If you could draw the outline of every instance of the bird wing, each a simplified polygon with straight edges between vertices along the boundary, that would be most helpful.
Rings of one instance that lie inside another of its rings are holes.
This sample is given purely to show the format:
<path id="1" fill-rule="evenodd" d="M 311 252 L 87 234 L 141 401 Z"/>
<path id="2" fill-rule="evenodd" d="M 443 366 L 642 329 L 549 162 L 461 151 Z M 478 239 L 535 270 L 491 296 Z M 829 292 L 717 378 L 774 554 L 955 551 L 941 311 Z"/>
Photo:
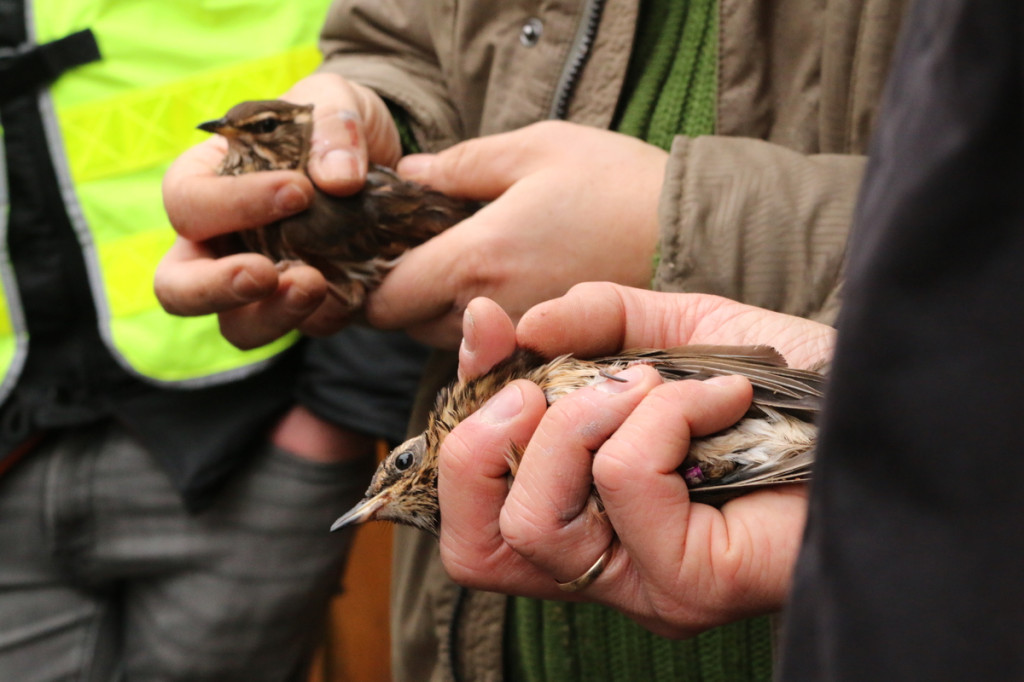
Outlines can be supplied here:
<path id="1" fill-rule="evenodd" d="M 725 483 L 718 482 L 706 485 L 688 486 L 690 496 L 693 501 L 718 506 L 738 496 L 758 489 L 780 485 L 807 482 L 811 480 L 811 469 L 814 459 L 814 449 L 809 449 L 774 467 L 738 481 Z"/>
<path id="2" fill-rule="evenodd" d="M 826 377 L 815 371 L 789 368 L 779 352 L 768 346 L 724 346 L 692 345 L 665 349 L 642 349 L 625 351 L 617 355 L 597 359 L 596 363 L 609 365 L 627 362 L 642 362 L 652 365 L 667 380 L 695 379 L 700 380 L 726 375 L 740 375 L 746 377 L 754 387 L 754 403 L 790 412 L 813 414 L 819 410 Z"/>
<path id="3" fill-rule="evenodd" d="M 407 251 L 466 218 L 479 208 L 479 203 L 450 197 L 417 184 L 401 180 L 390 170 L 371 165 L 364 188 L 355 195 L 340 197 L 318 191 L 308 210 L 264 229 L 269 232 L 278 230 L 279 252 L 270 257 L 301 260 L 321 270 L 329 280 L 346 276 L 348 270 L 358 263 L 374 260 L 385 266 Z M 274 243 L 274 237 L 264 239 Z"/>

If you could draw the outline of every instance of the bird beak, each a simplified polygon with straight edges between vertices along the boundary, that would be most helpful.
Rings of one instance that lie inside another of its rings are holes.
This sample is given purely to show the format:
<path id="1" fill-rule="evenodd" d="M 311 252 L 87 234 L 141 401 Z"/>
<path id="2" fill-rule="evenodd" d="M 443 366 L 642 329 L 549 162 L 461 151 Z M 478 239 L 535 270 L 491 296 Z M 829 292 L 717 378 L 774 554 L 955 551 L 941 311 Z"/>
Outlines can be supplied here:
<path id="1" fill-rule="evenodd" d="M 335 521 L 331 527 L 332 532 L 349 525 L 360 524 L 374 519 L 375 513 L 389 502 L 388 498 L 385 494 L 381 493 L 373 497 L 366 498 L 361 501 L 354 507 Z"/>
<path id="2" fill-rule="evenodd" d="M 209 133 L 214 133 L 225 134 L 225 132 L 229 127 L 224 117 L 219 119 L 207 121 L 198 125 L 197 128 Z"/>

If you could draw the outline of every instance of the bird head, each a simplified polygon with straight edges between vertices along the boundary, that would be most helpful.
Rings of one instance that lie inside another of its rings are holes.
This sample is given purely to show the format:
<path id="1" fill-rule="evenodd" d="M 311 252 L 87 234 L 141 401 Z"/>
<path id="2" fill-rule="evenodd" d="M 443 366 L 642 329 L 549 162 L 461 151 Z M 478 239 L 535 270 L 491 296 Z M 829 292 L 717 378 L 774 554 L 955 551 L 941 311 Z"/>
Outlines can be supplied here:
<path id="1" fill-rule="evenodd" d="M 541 376 L 545 376 L 542 358 L 531 351 L 521 349 L 483 375 L 466 381 L 457 381 L 439 392 L 433 409 L 429 414 L 425 431 L 395 448 L 379 466 L 362 501 L 332 524 L 332 530 L 373 520 L 386 520 L 423 529 L 439 537 L 441 518 L 437 487 L 439 452 L 442 440 L 464 420 L 513 379 L 527 377 L 539 383 L 539 376 L 531 376 L 530 371 L 542 365 Z"/>
<path id="2" fill-rule="evenodd" d="M 228 140 L 229 149 L 220 169 L 221 175 L 234 175 L 263 170 L 305 169 L 313 130 L 312 105 L 302 105 L 280 100 L 260 100 L 243 102 L 234 106 L 221 118 L 201 123 L 198 128 L 206 132 L 219 134 Z"/>
<path id="3" fill-rule="evenodd" d="M 426 434 L 422 434 L 396 447 L 379 466 L 363 499 L 352 509 L 335 521 L 330 530 L 374 520 L 383 520 L 416 527 L 427 531 L 438 537 L 440 525 L 440 510 L 437 497 L 437 443 L 431 444 Z"/>

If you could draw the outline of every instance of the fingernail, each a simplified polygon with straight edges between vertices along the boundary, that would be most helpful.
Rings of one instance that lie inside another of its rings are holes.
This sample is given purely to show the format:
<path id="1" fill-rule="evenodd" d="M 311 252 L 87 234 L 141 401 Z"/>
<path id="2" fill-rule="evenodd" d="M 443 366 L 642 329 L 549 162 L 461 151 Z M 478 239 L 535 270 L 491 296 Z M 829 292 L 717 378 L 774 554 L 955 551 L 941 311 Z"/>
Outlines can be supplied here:
<path id="1" fill-rule="evenodd" d="M 320 161 L 321 166 L 320 170 L 323 177 L 330 180 L 346 180 L 358 178 L 360 174 L 360 165 L 358 157 L 351 151 L 347 149 L 333 149 L 325 154 Z"/>
<path id="2" fill-rule="evenodd" d="M 252 275 L 247 270 L 243 269 L 235 274 L 231 281 L 231 288 L 233 292 L 243 299 L 248 300 L 255 298 L 261 292 L 261 287 Z"/>
<path id="3" fill-rule="evenodd" d="M 483 419 L 491 423 L 503 423 L 516 416 L 522 411 L 524 404 L 522 393 L 519 387 L 515 385 L 509 385 L 504 388 L 486 402 L 478 412 Z"/>
<path id="4" fill-rule="evenodd" d="M 308 201 L 306 195 L 296 184 L 288 183 L 279 188 L 274 198 L 274 203 L 276 210 L 283 214 L 292 214 L 304 209 L 308 206 Z"/>
<path id="5" fill-rule="evenodd" d="M 339 117 L 343 122 L 346 129 L 349 135 L 349 142 L 350 146 L 355 147 L 359 146 L 359 134 L 362 120 L 357 111 L 353 110 L 344 110 L 339 113 Z"/>
<path id="6" fill-rule="evenodd" d="M 478 341 L 475 326 L 475 321 L 471 312 L 467 309 L 464 313 L 463 320 L 463 329 L 462 350 L 468 353 L 475 353 Z"/>
<path id="7" fill-rule="evenodd" d="M 316 306 L 320 302 L 305 289 L 295 285 L 291 284 L 286 292 L 285 305 L 290 312 L 296 314 L 302 314 L 307 312 Z"/>
<path id="8" fill-rule="evenodd" d="M 632 388 L 632 382 L 641 378 L 643 371 L 641 365 L 633 365 L 616 374 L 612 375 L 596 385 L 597 390 L 609 393 L 622 393 Z"/>
<path id="9" fill-rule="evenodd" d="M 434 161 L 434 155 L 430 154 L 412 154 L 402 158 L 397 167 L 398 172 L 405 178 L 414 179 L 425 176 L 429 173 L 430 168 Z"/>

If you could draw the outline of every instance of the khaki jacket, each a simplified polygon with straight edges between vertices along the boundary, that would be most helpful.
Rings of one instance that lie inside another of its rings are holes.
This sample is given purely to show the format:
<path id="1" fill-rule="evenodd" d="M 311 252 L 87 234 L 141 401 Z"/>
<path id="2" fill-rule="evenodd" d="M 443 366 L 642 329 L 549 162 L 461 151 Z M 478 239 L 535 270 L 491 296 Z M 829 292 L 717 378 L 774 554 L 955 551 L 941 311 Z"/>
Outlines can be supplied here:
<path id="1" fill-rule="evenodd" d="M 776 310 L 830 322 L 835 318 L 846 242 L 868 142 L 906 0 L 719 0 L 718 92 L 715 136 L 677 139 L 672 147 L 660 204 L 660 264 L 652 286 L 660 290 L 709 292 Z M 505 131 L 553 116 L 603 128 L 611 125 L 631 53 L 638 0 L 517 0 L 510 2 L 403 0 L 336 0 L 328 17 L 323 36 L 326 69 L 366 85 L 406 110 L 422 148 L 437 151 L 465 138 Z M 505 598 L 497 595 L 457 589 L 444 575 L 433 539 L 414 530 L 398 529 L 393 587 L 394 677 L 398 680 L 453 679 L 500 680 Z M 439 385 L 455 374 L 451 356 L 435 360 L 436 382 L 424 386 L 421 404 L 429 406 Z"/>

